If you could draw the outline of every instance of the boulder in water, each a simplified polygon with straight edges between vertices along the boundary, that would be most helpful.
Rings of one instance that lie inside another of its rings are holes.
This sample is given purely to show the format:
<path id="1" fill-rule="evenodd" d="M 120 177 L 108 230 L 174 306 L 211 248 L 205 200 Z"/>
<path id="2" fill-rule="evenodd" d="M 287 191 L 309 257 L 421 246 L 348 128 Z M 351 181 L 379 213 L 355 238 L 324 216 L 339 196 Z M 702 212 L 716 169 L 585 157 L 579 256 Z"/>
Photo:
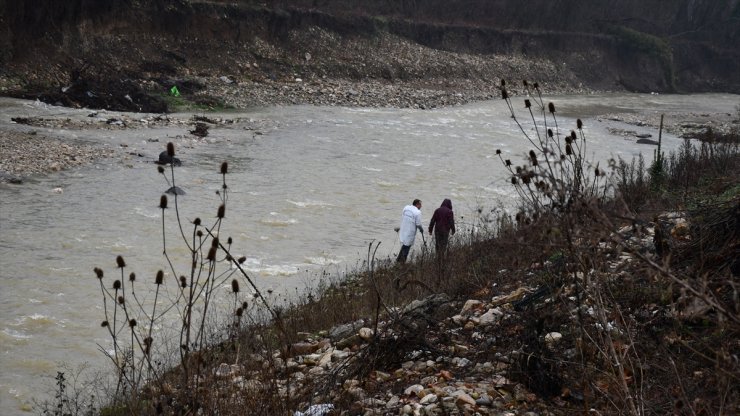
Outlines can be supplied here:
<path id="1" fill-rule="evenodd" d="M 181 166 L 181 162 L 180 159 L 176 157 L 172 157 L 168 155 L 167 151 L 164 151 L 159 154 L 159 159 L 155 163 L 163 165 L 172 164 L 175 166 Z"/>
<path id="2" fill-rule="evenodd" d="M 654 140 L 646 138 L 641 138 L 637 140 L 636 143 L 640 144 L 657 145 L 658 145 L 658 142 Z"/>
<path id="3" fill-rule="evenodd" d="M 184 190 L 181 188 L 176 186 L 172 186 L 166 191 L 165 192 L 165 193 L 175 195 L 184 195 L 186 194 Z"/>

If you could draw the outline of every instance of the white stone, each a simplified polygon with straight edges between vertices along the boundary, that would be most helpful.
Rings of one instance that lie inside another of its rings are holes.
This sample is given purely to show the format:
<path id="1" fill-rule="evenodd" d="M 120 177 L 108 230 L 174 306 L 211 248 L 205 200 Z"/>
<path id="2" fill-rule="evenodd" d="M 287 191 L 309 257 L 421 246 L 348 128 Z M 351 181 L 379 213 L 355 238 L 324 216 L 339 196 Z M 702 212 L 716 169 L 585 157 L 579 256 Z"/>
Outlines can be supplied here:
<path id="1" fill-rule="evenodd" d="M 456 401 L 459 403 L 470 404 L 468 405 L 474 406 L 476 405 L 476 401 L 469 395 L 464 392 L 460 391 L 458 391 L 456 395 L 455 393 Z"/>
<path id="2" fill-rule="evenodd" d="M 547 334 L 546 334 L 544 338 L 545 340 L 548 344 L 552 344 L 556 343 L 561 340 L 563 336 L 561 333 L 557 332 L 551 332 Z"/>
<path id="3" fill-rule="evenodd" d="M 489 310 L 485 313 L 479 317 L 479 325 L 486 326 L 490 325 L 496 322 L 500 316 L 504 315 L 498 307 L 493 309 Z"/>
<path id="4" fill-rule="evenodd" d="M 460 315 L 464 316 L 472 314 L 473 310 L 478 307 L 483 305 L 484 304 L 480 301 L 471 299 L 466 301 L 460 313 Z"/>
<path id="5" fill-rule="evenodd" d="M 332 354 L 331 352 L 327 352 L 322 355 L 318 361 L 318 365 L 324 367 L 325 367 L 331 362 L 332 358 Z"/>
<path id="6" fill-rule="evenodd" d="M 342 360 L 350 356 L 350 352 L 342 350 L 333 350 L 331 354 L 333 360 L 338 361 L 338 360 Z"/>
<path id="7" fill-rule="evenodd" d="M 372 329 L 366 327 L 362 327 L 358 332 L 358 334 L 362 340 L 368 341 L 372 339 L 374 335 L 374 333 Z"/>
<path id="8" fill-rule="evenodd" d="M 425 405 L 431 403 L 435 403 L 438 399 L 437 395 L 431 393 L 426 395 L 421 399 L 419 403 L 423 405 Z"/>
<path id="9" fill-rule="evenodd" d="M 423 386 L 419 384 L 415 384 L 415 385 L 410 386 L 404 390 L 404 394 L 408 396 L 412 396 L 410 395 L 416 396 L 419 392 L 423 390 L 424 388 Z"/>

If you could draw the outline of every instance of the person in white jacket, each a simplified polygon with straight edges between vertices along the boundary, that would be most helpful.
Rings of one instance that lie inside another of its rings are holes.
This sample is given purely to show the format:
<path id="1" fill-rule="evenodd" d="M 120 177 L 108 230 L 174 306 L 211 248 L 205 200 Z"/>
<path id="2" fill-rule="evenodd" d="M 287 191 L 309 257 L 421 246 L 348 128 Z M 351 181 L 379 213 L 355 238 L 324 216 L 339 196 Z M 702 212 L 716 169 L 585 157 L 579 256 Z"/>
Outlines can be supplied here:
<path id="1" fill-rule="evenodd" d="M 402 213 L 401 222 L 399 230 L 399 236 L 401 244 L 401 248 L 396 261 L 400 263 L 405 263 L 411 247 L 414 243 L 417 229 L 423 236 L 424 231 L 422 226 L 421 213 L 422 201 L 416 198 L 411 205 L 405 206 Z"/>

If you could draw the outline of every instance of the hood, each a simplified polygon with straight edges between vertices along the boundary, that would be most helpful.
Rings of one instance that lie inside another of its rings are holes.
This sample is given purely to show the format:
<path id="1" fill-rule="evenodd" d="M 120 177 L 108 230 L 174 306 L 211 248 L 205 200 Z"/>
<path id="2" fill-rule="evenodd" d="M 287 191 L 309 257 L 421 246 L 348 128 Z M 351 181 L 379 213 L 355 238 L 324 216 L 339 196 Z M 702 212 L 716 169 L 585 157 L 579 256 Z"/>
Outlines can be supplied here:
<path id="1" fill-rule="evenodd" d="M 441 205 L 441 207 L 446 207 L 451 210 L 452 210 L 452 204 L 450 199 L 444 199 L 444 200 Z"/>

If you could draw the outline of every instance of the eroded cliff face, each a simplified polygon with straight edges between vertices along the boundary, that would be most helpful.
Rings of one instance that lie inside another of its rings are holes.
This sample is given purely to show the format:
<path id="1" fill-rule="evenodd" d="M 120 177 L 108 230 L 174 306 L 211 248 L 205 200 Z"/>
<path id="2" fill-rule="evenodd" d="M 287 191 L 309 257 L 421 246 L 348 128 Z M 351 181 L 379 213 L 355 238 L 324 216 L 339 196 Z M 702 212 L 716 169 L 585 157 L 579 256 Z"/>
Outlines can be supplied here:
<path id="1" fill-rule="evenodd" d="M 584 85 L 599 89 L 623 88 L 636 91 L 719 91 L 740 92 L 740 0 L 623 0 L 617 3 L 606 0 L 531 0 L 524 2 L 517 0 L 334 0 L 224 1 L 66 0 L 17 0 L 0 7 L 0 21 L 3 33 L 0 75 L 28 78 L 26 83 L 48 83 L 70 77 L 70 68 L 94 66 L 99 74 L 114 73 L 132 78 L 227 72 L 248 62 L 257 63 L 268 77 L 292 76 L 298 65 L 313 65 L 298 48 L 300 37 L 316 36 L 316 31 L 345 39 L 372 39 L 386 32 L 431 48 L 474 54 L 504 54 L 546 59 L 568 68 Z M 348 78 L 393 78 L 396 71 L 366 69 L 359 60 L 345 59 L 343 63 L 321 67 L 322 76 Z"/>

